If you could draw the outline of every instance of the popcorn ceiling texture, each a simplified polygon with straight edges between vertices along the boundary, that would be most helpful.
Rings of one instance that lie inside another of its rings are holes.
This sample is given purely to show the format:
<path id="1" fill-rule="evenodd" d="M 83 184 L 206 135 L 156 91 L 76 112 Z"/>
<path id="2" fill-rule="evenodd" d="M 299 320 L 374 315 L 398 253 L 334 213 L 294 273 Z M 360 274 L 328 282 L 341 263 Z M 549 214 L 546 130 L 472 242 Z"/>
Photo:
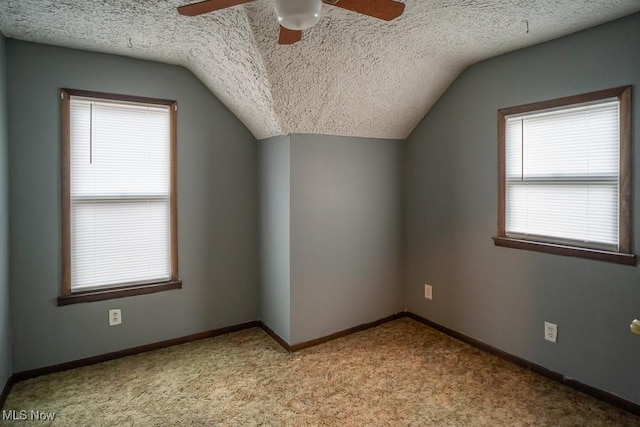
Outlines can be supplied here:
<path id="1" fill-rule="evenodd" d="M 486 58 L 569 34 L 640 10 L 639 0 L 406 0 L 405 14 L 393 22 L 385 22 L 323 4 L 323 18 L 314 28 L 305 31 L 301 42 L 287 46 L 277 45 L 278 26 L 273 9 L 273 0 L 262 0 L 192 18 L 179 16 L 175 7 L 192 2 L 188 0 L 0 0 L 0 31 L 9 38 L 109 53 L 182 65 L 194 73 L 247 127 L 258 139 L 290 133 L 306 133 L 401 139 L 408 135 L 452 82 L 467 66 Z"/>

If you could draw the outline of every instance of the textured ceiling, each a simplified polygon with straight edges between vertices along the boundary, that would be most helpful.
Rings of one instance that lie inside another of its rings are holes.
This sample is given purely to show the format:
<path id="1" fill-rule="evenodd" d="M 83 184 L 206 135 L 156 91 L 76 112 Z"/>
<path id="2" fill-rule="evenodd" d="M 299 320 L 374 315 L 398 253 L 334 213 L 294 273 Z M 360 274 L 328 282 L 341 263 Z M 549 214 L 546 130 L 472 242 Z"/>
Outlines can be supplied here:
<path id="1" fill-rule="evenodd" d="M 460 72 L 473 63 L 492 56 L 555 38 L 639 11 L 640 0 L 406 0 L 405 13 L 395 21 L 385 22 L 323 4 L 323 17 L 315 27 L 304 32 L 303 41 L 287 46 L 277 45 L 278 26 L 273 9 L 273 0 L 261 0 L 193 18 L 179 16 L 175 8 L 191 2 L 183 0 L 0 0 L 0 32 L 11 38 L 110 53 L 183 65 L 194 73 L 251 131 L 258 139 L 290 133 L 309 133 L 386 138 L 405 138 Z"/>

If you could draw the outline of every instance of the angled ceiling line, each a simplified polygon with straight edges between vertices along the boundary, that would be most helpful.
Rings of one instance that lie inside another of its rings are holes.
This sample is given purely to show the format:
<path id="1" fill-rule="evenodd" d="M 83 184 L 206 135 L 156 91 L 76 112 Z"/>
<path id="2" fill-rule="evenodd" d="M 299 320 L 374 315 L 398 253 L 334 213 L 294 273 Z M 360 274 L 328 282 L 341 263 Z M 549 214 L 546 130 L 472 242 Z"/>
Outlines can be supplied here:
<path id="1" fill-rule="evenodd" d="M 252 40 L 260 58 L 262 67 L 264 71 L 268 85 L 267 86 L 270 97 L 270 105 L 271 113 L 275 120 L 281 133 L 276 135 L 271 135 L 264 137 L 267 138 L 277 136 L 281 136 L 288 135 L 288 131 L 284 125 L 283 125 L 281 117 L 275 112 L 274 100 L 272 88 L 272 80 L 270 77 L 270 73 L 265 61 L 264 55 L 262 51 L 259 47 L 259 42 L 257 38 L 256 26 L 254 24 L 248 10 L 249 5 L 241 5 L 244 11 L 248 22 Z M 289 47 L 293 47 L 292 45 L 288 45 Z M 256 138 L 259 139 L 265 139 L 263 138 Z M 275 18 L 275 11 L 274 16 Z"/>

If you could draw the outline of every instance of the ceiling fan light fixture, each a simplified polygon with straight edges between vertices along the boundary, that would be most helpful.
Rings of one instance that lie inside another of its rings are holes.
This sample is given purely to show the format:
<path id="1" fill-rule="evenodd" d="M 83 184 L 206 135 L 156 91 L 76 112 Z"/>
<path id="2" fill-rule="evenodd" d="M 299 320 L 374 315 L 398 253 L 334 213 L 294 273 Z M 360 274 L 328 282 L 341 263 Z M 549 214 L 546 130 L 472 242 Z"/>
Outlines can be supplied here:
<path id="1" fill-rule="evenodd" d="M 321 12 L 322 4 L 322 0 L 275 0 L 275 11 L 280 25 L 291 30 L 305 30 L 311 28 L 319 21 Z"/>

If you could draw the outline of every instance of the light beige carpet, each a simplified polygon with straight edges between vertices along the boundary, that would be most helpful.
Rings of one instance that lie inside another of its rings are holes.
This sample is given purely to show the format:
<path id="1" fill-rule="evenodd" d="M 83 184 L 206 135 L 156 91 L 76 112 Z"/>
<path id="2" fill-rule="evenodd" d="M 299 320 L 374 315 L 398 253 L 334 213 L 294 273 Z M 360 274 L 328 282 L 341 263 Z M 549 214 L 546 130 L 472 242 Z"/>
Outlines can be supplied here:
<path id="1" fill-rule="evenodd" d="M 5 410 L 36 410 L 56 413 L 53 422 L 4 421 L 5 425 L 109 426 L 385 426 L 639 426 L 640 418 L 539 376 L 446 336 L 408 318 L 404 318 L 340 339 L 290 355 L 258 328 L 37 378 L 16 384 L 6 402 Z"/>

